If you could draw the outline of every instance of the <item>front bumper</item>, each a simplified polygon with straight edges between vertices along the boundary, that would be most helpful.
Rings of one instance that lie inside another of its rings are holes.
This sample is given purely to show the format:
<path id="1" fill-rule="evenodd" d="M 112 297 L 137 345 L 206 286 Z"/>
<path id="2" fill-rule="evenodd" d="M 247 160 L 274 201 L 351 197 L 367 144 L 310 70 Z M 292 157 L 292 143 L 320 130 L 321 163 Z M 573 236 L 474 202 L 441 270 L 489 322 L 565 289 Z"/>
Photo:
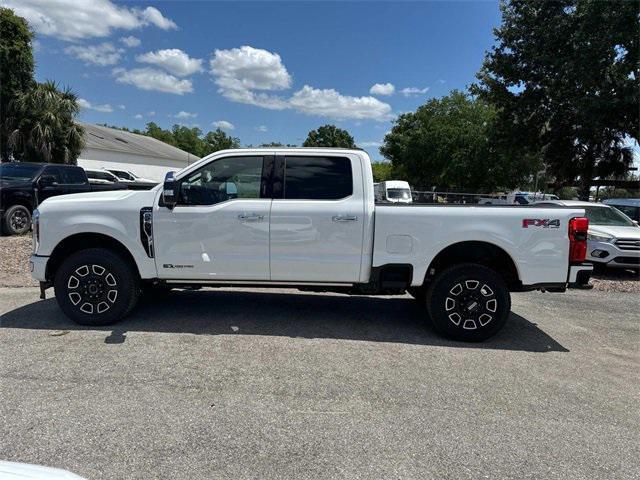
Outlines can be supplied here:
<path id="1" fill-rule="evenodd" d="M 33 255 L 30 256 L 29 266 L 32 278 L 40 282 L 46 282 L 46 268 L 49 257 Z"/>
<path id="2" fill-rule="evenodd" d="M 588 244 L 587 256 L 586 260 L 593 263 L 615 268 L 640 268 L 640 250 L 622 249 L 618 247 L 615 243 L 601 242 L 590 240 Z"/>

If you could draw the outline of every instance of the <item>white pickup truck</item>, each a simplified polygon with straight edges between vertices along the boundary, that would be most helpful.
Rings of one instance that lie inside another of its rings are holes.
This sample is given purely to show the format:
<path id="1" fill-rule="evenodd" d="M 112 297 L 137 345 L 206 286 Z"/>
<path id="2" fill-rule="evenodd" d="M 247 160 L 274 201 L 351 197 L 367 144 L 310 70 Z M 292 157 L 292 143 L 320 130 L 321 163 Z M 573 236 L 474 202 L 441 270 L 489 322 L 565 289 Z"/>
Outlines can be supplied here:
<path id="1" fill-rule="evenodd" d="M 413 294 L 426 308 L 425 319 L 430 318 L 438 331 L 456 339 L 478 341 L 493 335 L 506 323 L 510 310 L 510 291 L 542 290 L 563 291 L 570 285 L 587 283 L 592 267 L 584 263 L 588 222 L 582 208 L 559 207 L 375 205 L 371 161 L 364 151 L 339 149 L 240 149 L 215 152 L 176 174 L 169 173 L 163 184 L 149 191 L 113 191 L 59 196 L 45 200 L 34 214 L 34 252 L 30 260 L 33 277 L 41 282 L 41 297 L 53 285 L 59 306 L 72 319 L 80 324 L 105 325 L 120 320 L 132 311 L 141 292 L 157 289 L 252 285 L 367 295 Z"/>

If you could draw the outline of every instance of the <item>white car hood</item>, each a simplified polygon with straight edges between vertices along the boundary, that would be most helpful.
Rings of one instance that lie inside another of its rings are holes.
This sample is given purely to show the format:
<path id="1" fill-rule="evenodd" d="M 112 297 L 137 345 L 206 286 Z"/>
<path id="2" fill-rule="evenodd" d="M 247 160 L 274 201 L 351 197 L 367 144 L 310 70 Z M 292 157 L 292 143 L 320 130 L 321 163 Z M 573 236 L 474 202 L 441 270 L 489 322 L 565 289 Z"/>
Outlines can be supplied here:
<path id="1" fill-rule="evenodd" d="M 640 240 L 640 228 L 636 226 L 615 226 L 593 225 L 589 225 L 589 233 L 613 237 L 618 238 L 625 238 L 636 239 Z"/>
<path id="2" fill-rule="evenodd" d="M 65 470 L 23 463 L 0 461 L 0 478 L 3 480 L 85 480 L 84 478 Z"/>
<path id="3" fill-rule="evenodd" d="M 38 206 L 38 210 L 42 213 L 49 211 L 90 210 L 99 210 L 103 208 L 110 208 L 116 205 L 123 208 L 130 207 L 135 209 L 144 206 L 152 205 L 156 195 L 156 189 L 150 190 L 121 190 L 92 192 L 71 194 L 52 197 L 44 201 Z"/>

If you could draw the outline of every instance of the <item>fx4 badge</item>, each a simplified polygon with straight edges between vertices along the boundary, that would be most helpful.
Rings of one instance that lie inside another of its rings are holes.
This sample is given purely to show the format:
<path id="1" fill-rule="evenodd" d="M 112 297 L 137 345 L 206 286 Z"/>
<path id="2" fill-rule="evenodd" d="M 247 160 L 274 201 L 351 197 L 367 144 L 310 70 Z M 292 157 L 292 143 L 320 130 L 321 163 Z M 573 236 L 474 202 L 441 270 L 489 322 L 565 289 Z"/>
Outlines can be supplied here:
<path id="1" fill-rule="evenodd" d="M 560 219 L 522 219 L 522 228 L 536 227 L 549 228 L 560 228 Z"/>
<path id="2" fill-rule="evenodd" d="M 170 269 L 192 268 L 194 268 L 194 266 L 192 265 L 183 265 L 177 264 L 179 265 L 173 264 L 163 264 L 163 268 Z"/>

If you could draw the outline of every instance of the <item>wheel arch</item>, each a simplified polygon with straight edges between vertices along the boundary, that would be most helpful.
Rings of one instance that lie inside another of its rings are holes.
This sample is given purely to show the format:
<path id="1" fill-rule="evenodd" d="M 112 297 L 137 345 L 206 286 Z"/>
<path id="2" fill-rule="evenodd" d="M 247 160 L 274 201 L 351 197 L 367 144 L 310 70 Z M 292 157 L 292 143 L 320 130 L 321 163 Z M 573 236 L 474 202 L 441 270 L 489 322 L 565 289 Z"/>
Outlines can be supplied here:
<path id="1" fill-rule="evenodd" d="M 451 266 L 462 263 L 476 263 L 490 268 L 500 275 L 510 290 L 518 290 L 522 285 L 517 267 L 511 256 L 502 248 L 492 243 L 485 241 L 464 241 L 450 245 L 443 249 L 433 258 L 428 267 L 425 276 L 424 283 L 427 284 L 438 274 Z"/>
<path id="2" fill-rule="evenodd" d="M 116 253 L 128 263 L 138 277 L 140 279 L 140 270 L 133 256 L 126 246 L 116 239 L 106 234 L 91 232 L 73 234 L 65 238 L 58 243 L 52 252 L 48 261 L 45 274 L 48 281 L 53 281 L 56 272 L 64 260 L 70 255 L 78 251 L 90 248 L 102 248 L 107 249 Z"/>

